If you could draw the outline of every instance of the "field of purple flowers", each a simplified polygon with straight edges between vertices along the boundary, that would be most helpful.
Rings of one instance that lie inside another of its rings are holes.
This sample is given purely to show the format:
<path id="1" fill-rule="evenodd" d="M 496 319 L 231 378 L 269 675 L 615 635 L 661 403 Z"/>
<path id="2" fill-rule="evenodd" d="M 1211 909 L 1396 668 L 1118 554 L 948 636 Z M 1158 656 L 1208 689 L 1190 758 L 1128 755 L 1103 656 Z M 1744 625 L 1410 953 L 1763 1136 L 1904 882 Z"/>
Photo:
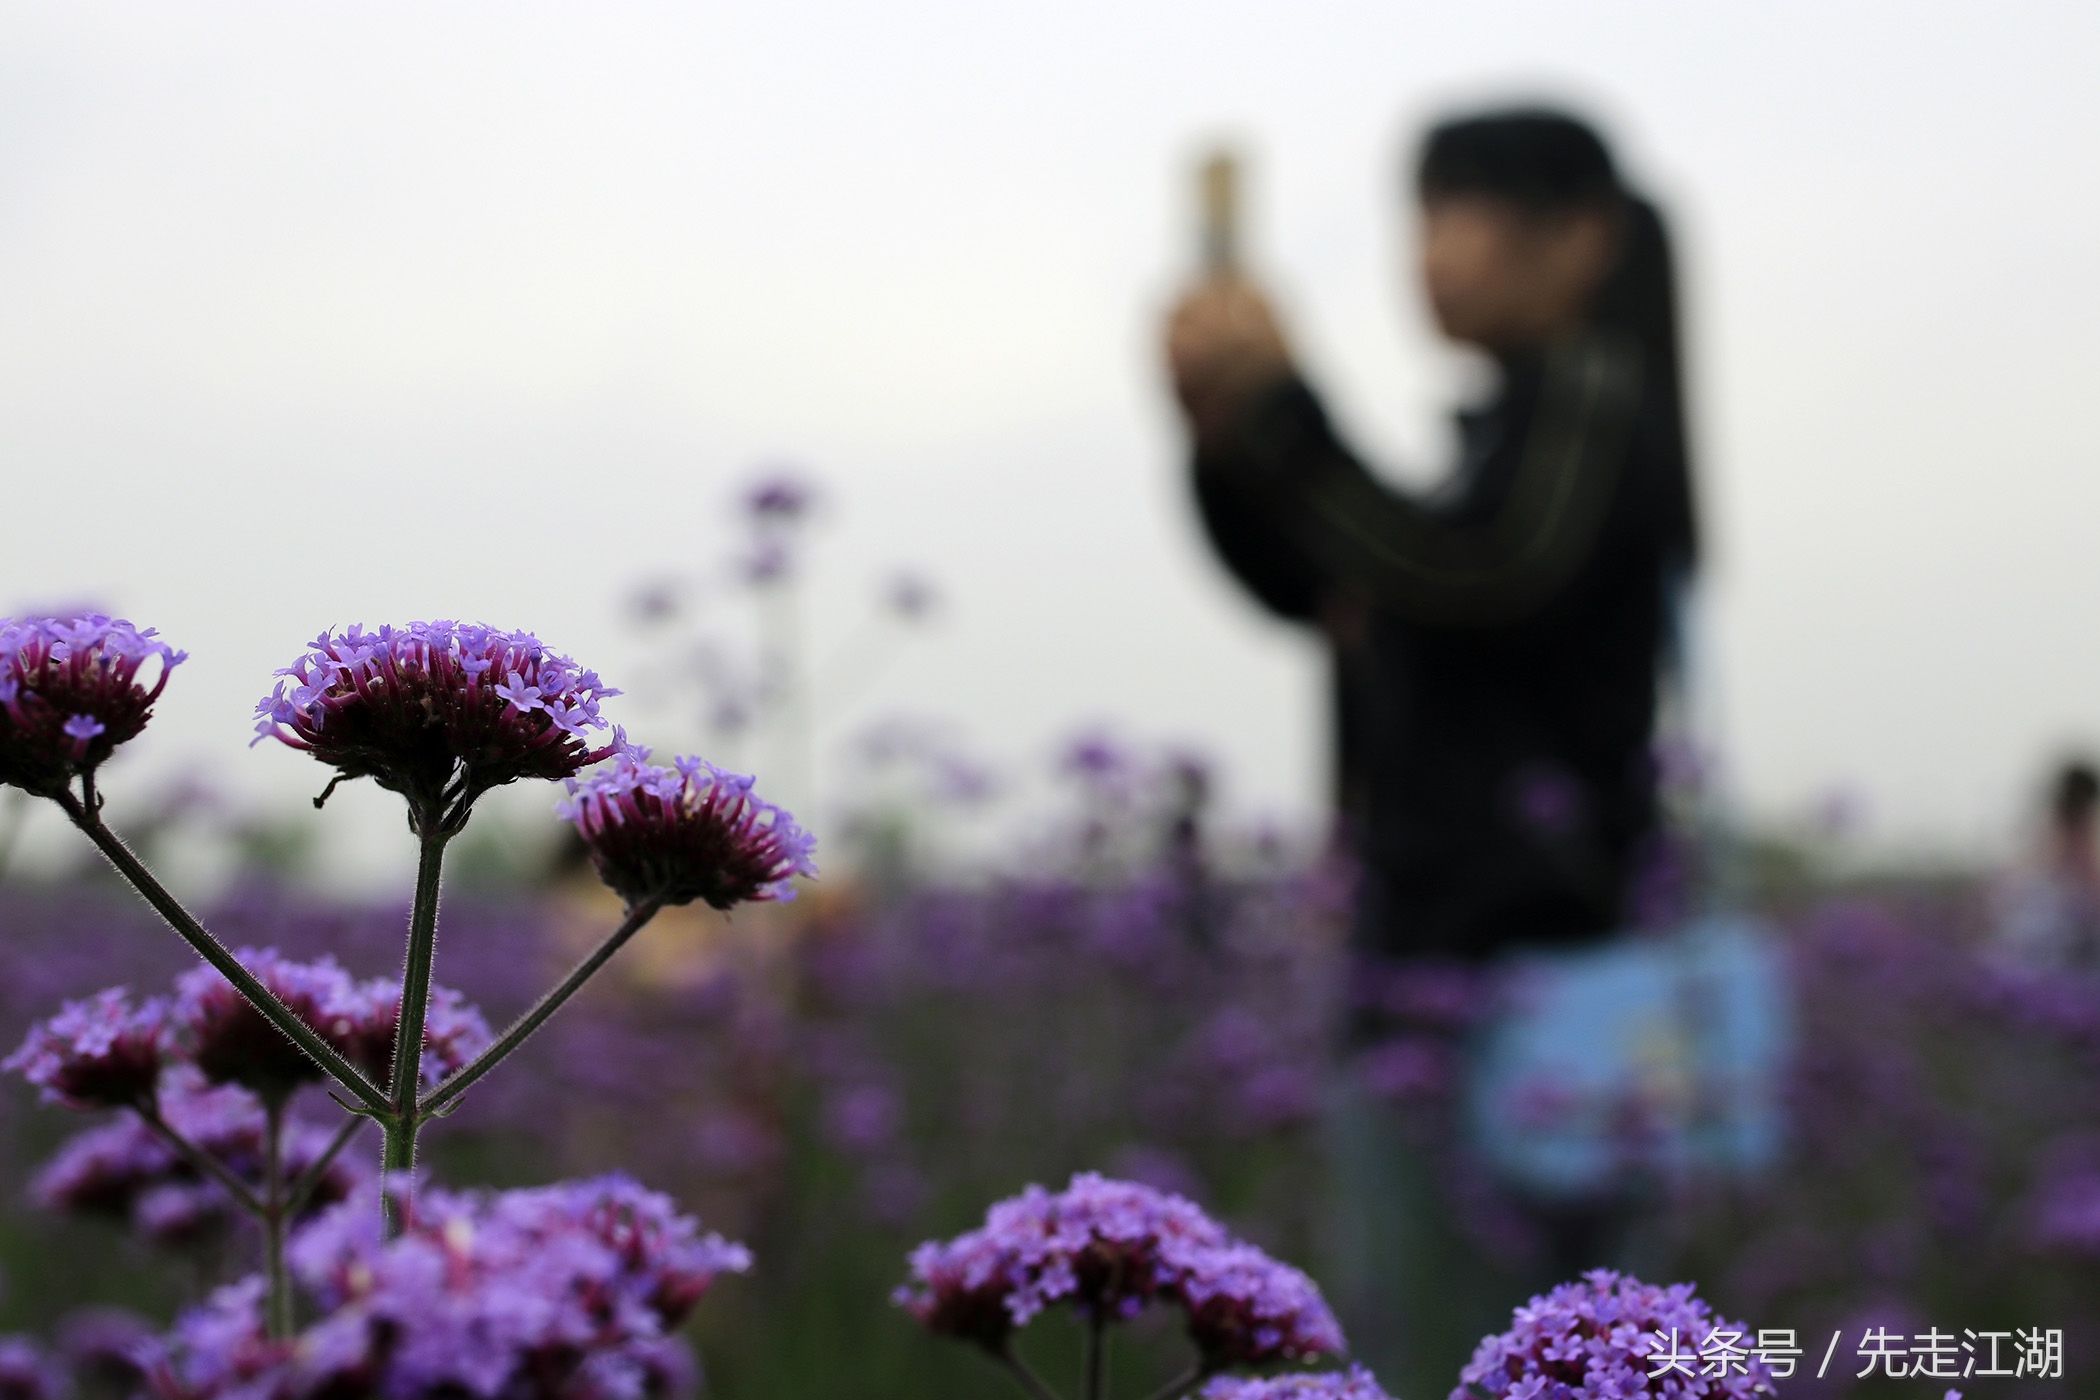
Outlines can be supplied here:
<path id="1" fill-rule="evenodd" d="M 182 658 L 127 625 L 89 617 L 0 627 L 0 782 L 56 804 L 112 867 L 0 887 L 0 1034 L 13 1044 L 0 1169 L 0 1396 L 673 1396 L 792 1397 L 985 1394 L 1008 1382 L 1035 1396 L 1374 1397 L 1318 1287 L 1337 1224 L 1321 1136 L 1323 1090 L 1347 1072 L 1402 1113 L 1475 1260 L 1523 1299 L 1547 1246 L 1466 1145 L 1456 1109 L 1462 1050 L 1497 989 L 1466 968 L 1352 966 L 1342 948 L 1347 872 L 1255 843 L 1221 861 L 1192 830 L 1186 765 L 1128 765 L 1082 750 L 1083 816 L 1014 871 L 936 878 L 878 869 L 812 882 L 809 837 L 740 778 L 694 759 L 660 768 L 597 715 L 598 680 L 527 636 L 443 623 L 321 637 L 262 706 L 259 733 L 402 796 L 422 858 L 414 893 L 357 905 L 256 878 L 193 912 L 101 821 L 100 765 L 144 728 L 158 680 Z M 2011 965 L 1986 943 L 1979 906 L 1961 888 L 1794 888 L 1765 897 L 1797 1009 L 1783 1162 L 1755 1182 L 1649 1174 L 1635 1244 L 1644 1278 L 1696 1279 L 1698 1295 L 1595 1274 L 1541 1298 L 1444 1384 L 1478 1396 L 1729 1395 L 1772 1384 L 1761 1366 L 1681 1384 L 1647 1375 L 1658 1330 L 1712 1333 L 1722 1315 L 1820 1336 L 2062 1330 L 2067 1381 L 1964 1382 L 1969 1395 L 2089 1393 L 2100 1270 L 2100 1137 L 2092 1130 L 2100 993 L 2088 979 Z M 518 780 L 559 779 L 578 861 L 527 887 L 449 890 L 438 927 L 439 861 L 482 791 Z M 1370 1010 L 1381 1031 L 1338 1069 L 1332 1027 Z M 1778 1383 L 1785 1395 L 1851 1394 L 1848 1366 Z M 1911 1378 L 1858 1392 L 1941 1396 L 1946 1385 Z"/>

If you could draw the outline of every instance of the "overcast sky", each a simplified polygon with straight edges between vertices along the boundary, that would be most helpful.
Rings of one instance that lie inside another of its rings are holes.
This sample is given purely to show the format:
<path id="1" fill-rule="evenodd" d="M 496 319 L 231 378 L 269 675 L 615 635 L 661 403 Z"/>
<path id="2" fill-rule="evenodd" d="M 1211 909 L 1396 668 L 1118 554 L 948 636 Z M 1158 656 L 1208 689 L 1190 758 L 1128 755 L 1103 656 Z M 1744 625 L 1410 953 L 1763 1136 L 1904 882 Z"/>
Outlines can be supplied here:
<path id="1" fill-rule="evenodd" d="M 953 716 L 993 754 L 1024 759 L 1087 719 L 1201 744 L 1226 761 L 1241 806 L 1310 811 L 1321 781 L 1321 673 L 1312 647 L 1251 613 L 1196 536 L 1154 359 L 1155 314 L 1190 260 L 1188 159 L 1211 136 L 1232 136 L 1253 154 L 1252 257 L 1281 295 L 1312 372 L 1364 448 L 1404 480 L 1434 475 L 1464 367 L 1434 345 L 1402 268 L 1409 234 L 1394 172 L 1422 119 L 1453 102 L 1544 92 L 1582 101 L 1682 226 L 1715 565 L 1708 607 L 1709 712 L 1744 800 L 1774 814 L 1850 789 L 1889 838 L 1973 844 L 2005 829 L 2048 754 L 2100 736 L 2095 375 L 2100 363 L 2100 8 L 2087 4 L 1072 3 L 702 4 L 3 4 L 0 49 L 0 607 L 99 598 L 192 650 L 132 781 L 181 758 L 272 794 L 311 790 L 317 774 L 289 752 L 244 749 L 253 698 L 321 626 L 449 615 L 531 627 L 618 681 L 647 664 L 617 612 L 634 583 L 710 550 L 732 490 L 766 460 L 802 461 L 831 488 L 812 613 L 820 633 L 863 611 L 866 581 L 893 562 L 923 565 L 952 595 L 945 624 L 834 721 L 905 709 Z"/>

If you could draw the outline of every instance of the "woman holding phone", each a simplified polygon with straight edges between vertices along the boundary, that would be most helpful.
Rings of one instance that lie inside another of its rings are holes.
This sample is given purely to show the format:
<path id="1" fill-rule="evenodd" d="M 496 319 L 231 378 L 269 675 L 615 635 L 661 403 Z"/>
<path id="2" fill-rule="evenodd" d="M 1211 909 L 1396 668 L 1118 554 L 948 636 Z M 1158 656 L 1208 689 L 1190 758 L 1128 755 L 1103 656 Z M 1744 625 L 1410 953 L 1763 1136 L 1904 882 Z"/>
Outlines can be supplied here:
<path id="1" fill-rule="evenodd" d="M 1314 391 L 1299 377 L 1274 313 L 1257 288 L 1232 275 L 1206 280 L 1174 307 L 1166 332 L 1167 359 L 1192 438 L 1196 502 L 1213 547 L 1252 595 L 1276 614 L 1328 630 L 1339 652 L 1343 806 L 1367 880 L 1357 933 L 1368 951 L 1484 958 L 1511 944 L 1579 943 L 1620 926 L 1629 876 L 1656 818 L 1650 749 L 1673 590 L 1691 575 L 1696 553 L 1669 250 L 1658 211 L 1622 185 L 1603 143 L 1586 124 L 1556 112 L 1521 110 L 1455 119 L 1431 130 L 1418 165 L 1422 280 L 1441 331 L 1493 358 L 1500 384 L 1489 403 L 1460 415 L 1464 456 L 1442 492 L 1418 498 L 1379 481 L 1336 435 Z"/>
<path id="2" fill-rule="evenodd" d="M 1449 119 L 1430 130 L 1411 174 L 1420 223 L 1420 278 L 1443 335 L 1492 359 L 1498 375 L 1491 399 L 1460 415 L 1462 459 L 1439 492 L 1416 496 L 1380 481 L 1344 443 L 1295 365 L 1274 311 L 1258 289 L 1232 272 L 1213 274 L 1178 302 L 1165 328 L 1166 358 L 1191 437 L 1195 500 L 1211 544 L 1242 585 L 1271 612 L 1325 631 L 1335 660 L 1340 815 L 1362 877 L 1353 930 L 1358 951 L 1380 957 L 1486 960 L 1513 949 L 1601 944 L 1627 923 L 1630 887 L 1658 820 L 1653 747 L 1660 677 L 1669 659 L 1673 598 L 1697 560 L 1671 259 L 1660 213 L 1624 183 L 1602 139 L 1584 122 L 1555 110 L 1511 109 Z M 1348 1187 L 1364 1248 L 1419 1257 L 1387 1261 L 1377 1287 L 1387 1311 L 1428 1298 L 1451 1307 L 1451 1278 L 1415 1290 L 1393 1276 L 1445 1253 L 1422 1242 L 1435 1199 L 1394 1162 L 1381 1182 Z M 1607 1263 L 1609 1211 L 1541 1212 L 1560 1272 Z M 1410 1359 L 1444 1365 L 1416 1336 Z"/>

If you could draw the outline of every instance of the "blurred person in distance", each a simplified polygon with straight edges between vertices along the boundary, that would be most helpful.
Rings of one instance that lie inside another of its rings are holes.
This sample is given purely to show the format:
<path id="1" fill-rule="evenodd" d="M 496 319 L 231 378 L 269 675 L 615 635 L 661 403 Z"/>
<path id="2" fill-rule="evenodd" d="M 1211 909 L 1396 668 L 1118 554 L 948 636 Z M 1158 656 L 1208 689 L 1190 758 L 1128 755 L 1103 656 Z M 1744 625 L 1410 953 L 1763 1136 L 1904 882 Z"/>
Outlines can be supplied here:
<path id="1" fill-rule="evenodd" d="M 1997 933 L 2004 951 L 2021 962 L 2049 969 L 2091 968 L 2100 964 L 2100 841 L 2100 772 L 2081 759 L 2063 764 L 2050 780 L 2041 840 L 2025 864 L 2006 878 L 1995 893 Z"/>
<path id="2" fill-rule="evenodd" d="M 1262 290 L 1235 272 L 1208 278 L 1179 300 L 1165 326 L 1166 363 L 1191 436 L 1195 499 L 1209 539 L 1226 565 L 1269 611 L 1324 630 L 1336 656 L 1341 815 L 1366 872 L 1357 936 L 1370 951 L 1485 958 L 1513 944 L 1580 944 L 1621 928 L 1631 870 L 1657 819 L 1653 742 L 1659 676 L 1668 658 L 1673 591 L 1693 573 L 1697 552 L 1669 246 L 1658 210 L 1624 185 L 1602 140 L 1581 120 L 1549 110 L 1518 109 L 1461 117 L 1431 130 L 1417 164 L 1422 282 L 1442 333 L 1494 361 L 1500 384 L 1488 402 L 1460 414 L 1463 458 L 1436 493 L 1409 495 L 1378 479 L 1339 439 L 1313 389 L 1300 377 L 1278 317 Z"/>
<path id="3" fill-rule="evenodd" d="M 1699 559 L 1669 240 L 1660 211 L 1624 182 L 1602 138 L 1582 120 L 1555 110 L 1516 108 L 1455 117 L 1429 131 L 1411 173 L 1421 232 L 1419 274 L 1443 335 L 1488 357 L 1498 373 L 1493 396 L 1460 414 L 1461 460 L 1434 493 L 1406 493 L 1377 478 L 1341 439 L 1298 367 L 1271 301 L 1228 261 L 1184 295 L 1166 319 L 1164 355 L 1192 447 L 1194 497 L 1208 538 L 1225 565 L 1269 612 L 1322 631 L 1333 657 L 1339 818 L 1359 873 L 1353 942 L 1375 958 L 1490 960 L 1523 948 L 1603 949 L 1630 923 L 1634 882 L 1659 826 L 1655 739 L 1659 684 L 1672 665 L 1674 608 Z M 1335 1290 L 1358 1353 L 1402 1393 L 1419 1393 L 1451 1375 L 1483 1321 L 1522 1297 L 1453 1223 L 1427 1157 L 1345 1076 L 1330 1120 L 1338 1175 Z M 1613 1261 L 1629 1221 L 1622 1200 L 1538 1202 L 1536 1217 L 1557 1275 Z M 1351 1042 L 1367 1044 L 1377 1019 L 1359 1006 Z"/>

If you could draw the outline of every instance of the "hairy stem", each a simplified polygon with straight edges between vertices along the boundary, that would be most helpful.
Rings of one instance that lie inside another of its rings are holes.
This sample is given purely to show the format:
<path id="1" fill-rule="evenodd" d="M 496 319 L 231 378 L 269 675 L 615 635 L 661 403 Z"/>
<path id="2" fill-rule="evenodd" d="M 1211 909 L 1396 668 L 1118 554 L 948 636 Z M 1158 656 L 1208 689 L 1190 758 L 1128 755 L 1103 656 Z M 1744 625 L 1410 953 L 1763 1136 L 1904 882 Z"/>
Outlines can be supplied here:
<path id="1" fill-rule="evenodd" d="M 1060 1400 L 1053 1390 L 1023 1361 L 1008 1348 L 995 1353 L 997 1358 L 1024 1391 L 1034 1400 Z"/>
<path id="2" fill-rule="evenodd" d="M 1146 1400 L 1174 1400 L 1202 1380 L 1207 1373 L 1203 1365 L 1199 1363 L 1192 1366 L 1185 1372 L 1150 1395 Z"/>
<path id="3" fill-rule="evenodd" d="M 662 904 L 651 899 L 631 908 L 622 923 L 572 969 L 560 984 L 551 989 L 501 1035 L 469 1063 L 458 1070 L 423 1098 L 416 1112 L 425 1118 L 446 1106 L 515 1051 L 619 951 L 626 942 L 655 916 Z"/>
<path id="4" fill-rule="evenodd" d="M 283 1159 L 284 1100 L 274 1095 L 265 1101 L 265 1187 L 262 1221 L 264 1227 L 268 1295 L 267 1320 L 271 1337 L 288 1338 L 293 1332 L 292 1296 L 284 1255 L 289 1213 Z"/>
<path id="5" fill-rule="evenodd" d="M 296 1218 L 324 1179 L 329 1168 L 347 1145 L 368 1120 L 362 1114 L 349 1117 L 320 1155 L 289 1184 L 285 1199 L 285 1212 L 288 1219 Z"/>
<path id="6" fill-rule="evenodd" d="M 56 799 L 74 823 L 95 844 L 109 862 L 185 941 L 263 1015 L 343 1088 L 371 1110 L 383 1112 L 390 1108 L 386 1097 L 315 1029 L 304 1021 L 240 963 L 238 959 L 169 893 L 119 838 L 102 823 L 98 811 L 66 792 Z"/>
<path id="7" fill-rule="evenodd" d="M 26 791 L 11 788 L 0 794 L 0 872 L 4 872 L 25 824 L 32 797 Z"/>
<path id="8" fill-rule="evenodd" d="M 260 1218 L 265 1207 L 251 1187 L 215 1156 L 179 1133 L 162 1117 L 156 1105 L 141 1102 L 133 1107 L 148 1128 L 187 1162 L 226 1190 L 240 1208 Z"/>
<path id="9" fill-rule="evenodd" d="M 393 1061 L 389 1114 L 384 1118 L 383 1169 L 391 1175 L 414 1169 L 420 1120 L 417 1100 L 421 1085 L 421 1066 L 425 1025 L 434 960 L 443 853 L 449 837 L 435 822 L 418 822 L 420 844 L 417 876 L 401 984 L 399 1023 Z M 401 1212 L 393 1194 L 384 1193 L 387 1238 L 397 1237 L 402 1227 Z"/>

